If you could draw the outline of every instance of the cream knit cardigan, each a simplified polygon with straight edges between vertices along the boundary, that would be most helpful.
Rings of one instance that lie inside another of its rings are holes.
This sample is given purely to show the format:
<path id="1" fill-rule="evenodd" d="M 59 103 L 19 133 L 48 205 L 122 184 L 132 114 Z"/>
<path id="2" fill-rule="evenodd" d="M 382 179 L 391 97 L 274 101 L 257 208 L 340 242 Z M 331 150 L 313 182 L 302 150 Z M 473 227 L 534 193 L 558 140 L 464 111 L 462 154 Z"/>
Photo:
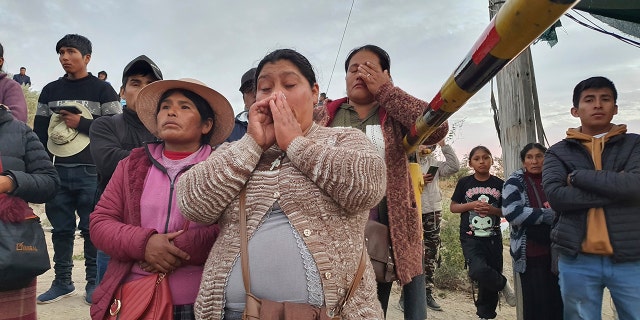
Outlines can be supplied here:
<path id="1" fill-rule="evenodd" d="M 247 195 L 248 237 L 252 236 L 269 208 L 277 201 L 293 226 L 302 237 L 313 257 L 320 273 L 326 306 L 331 313 L 337 307 L 353 280 L 363 249 L 363 236 L 369 210 L 381 200 L 386 190 L 385 163 L 366 136 L 360 130 L 349 128 L 324 128 L 314 123 L 307 134 L 292 141 L 280 166 L 271 170 L 272 162 L 283 153 L 276 145 L 265 151 L 248 135 L 235 142 L 224 144 L 206 160 L 196 165 L 183 175 L 178 184 L 178 197 L 182 212 L 188 219 L 202 223 L 219 223 L 221 231 L 205 265 L 199 292 L 195 305 L 196 319 L 221 319 L 223 315 L 225 286 L 234 263 L 240 253 L 238 194 L 246 183 Z M 383 314 L 377 296 L 373 270 L 368 258 L 364 278 L 342 312 L 343 319 L 383 319 Z M 273 259 L 278 259 L 278 249 L 273 249 Z"/>

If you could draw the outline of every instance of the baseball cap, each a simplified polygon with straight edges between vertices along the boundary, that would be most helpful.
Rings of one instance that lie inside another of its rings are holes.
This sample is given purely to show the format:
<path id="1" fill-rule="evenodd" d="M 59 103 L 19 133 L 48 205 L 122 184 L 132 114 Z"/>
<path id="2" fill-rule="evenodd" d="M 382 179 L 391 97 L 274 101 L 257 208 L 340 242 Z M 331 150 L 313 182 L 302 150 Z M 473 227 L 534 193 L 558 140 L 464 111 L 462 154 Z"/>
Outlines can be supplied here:
<path id="1" fill-rule="evenodd" d="M 163 80 L 162 72 L 158 66 L 149 58 L 145 55 L 141 55 L 134 59 L 124 68 L 122 80 L 122 86 L 125 87 L 128 76 L 134 74 L 151 72 L 158 80 Z"/>
<path id="2" fill-rule="evenodd" d="M 243 92 L 251 86 L 253 86 L 253 83 L 255 78 L 256 68 L 251 68 L 251 69 L 244 73 L 242 77 L 241 78 L 241 85 L 239 89 L 240 92 Z"/>

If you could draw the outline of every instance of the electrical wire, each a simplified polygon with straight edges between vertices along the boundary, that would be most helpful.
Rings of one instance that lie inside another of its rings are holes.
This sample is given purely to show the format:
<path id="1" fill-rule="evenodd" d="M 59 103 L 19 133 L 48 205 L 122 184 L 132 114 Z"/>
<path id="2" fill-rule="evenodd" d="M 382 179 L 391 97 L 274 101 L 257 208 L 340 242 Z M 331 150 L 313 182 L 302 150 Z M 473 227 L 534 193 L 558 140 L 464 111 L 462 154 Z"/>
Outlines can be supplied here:
<path id="1" fill-rule="evenodd" d="M 588 21 L 591 25 L 579 20 L 570 14 L 565 12 L 565 16 L 566 16 L 574 21 L 579 24 L 583 26 L 593 30 L 613 37 L 623 42 L 636 47 L 640 48 L 640 42 L 636 41 L 615 33 L 607 31 L 602 28 L 579 12 L 578 13 L 574 8 L 573 11 L 584 19 Z"/>
<path id="2" fill-rule="evenodd" d="M 341 39 L 334 63 L 330 77 L 325 92 L 328 92 L 330 87 L 331 82 L 335 69 L 341 49 L 346 32 L 349 22 L 352 11 L 355 1 L 356 0 L 352 0 L 351 8 L 350 9 L 345 25 Z"/>

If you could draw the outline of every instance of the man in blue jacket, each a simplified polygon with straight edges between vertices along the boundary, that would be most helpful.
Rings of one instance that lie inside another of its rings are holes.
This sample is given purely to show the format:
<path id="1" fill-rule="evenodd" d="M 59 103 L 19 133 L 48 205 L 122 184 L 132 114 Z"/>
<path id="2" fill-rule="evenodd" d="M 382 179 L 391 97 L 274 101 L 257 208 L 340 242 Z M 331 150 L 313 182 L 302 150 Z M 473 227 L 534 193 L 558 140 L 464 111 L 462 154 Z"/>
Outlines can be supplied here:
<path id="1" fill-rule="evenodd" d="M 616 125 L 611 122 L 613 117 L 618 112 L 616 87 L 609 79 L 602 77 L 592 77 L 581 82 L 574 88 L 572 115 L 580 119 L 581 127 L 567 130 L 567 138 L 550 147 L 545 158 L 543 172 L 543 186 L 551 207 L 559 214 L 551 232 L 552 248 L 559 253 L 558 263 L 560 288 L 564 304 L 564 319 L 600 319 L 602 303 L 603 287 L 609 288 L 620 319 L 640 319 L 640 196 L 640 135 L 626 133 L 626 125 Z"/>
<path id="2" fill-rule="evenodd" d="M 19 83 L 19 84 L 25 86 L 23 85 L 31 86 L 31 84 L 30 77 L 26 75 L 26 67 L 21 67 L 20 70 L 19 74 L 15 74 L 13 77 L 13 81 L 14 80 Z"/>
<path id="3" fill-rule="evenodd" d="M 241 79 L 241 84 L 239 91 L 243 94 L 244 110 L 235 117 L 235 125 L 231 134 L 226 141 L 230 142 L 238 140 L 243 137 L 247 130 L 248 120 L 248 111 L 252 104 L 254 104 L 256 100 L 255 76 L 256 68 L 252 68 L 244 73 Z"/>

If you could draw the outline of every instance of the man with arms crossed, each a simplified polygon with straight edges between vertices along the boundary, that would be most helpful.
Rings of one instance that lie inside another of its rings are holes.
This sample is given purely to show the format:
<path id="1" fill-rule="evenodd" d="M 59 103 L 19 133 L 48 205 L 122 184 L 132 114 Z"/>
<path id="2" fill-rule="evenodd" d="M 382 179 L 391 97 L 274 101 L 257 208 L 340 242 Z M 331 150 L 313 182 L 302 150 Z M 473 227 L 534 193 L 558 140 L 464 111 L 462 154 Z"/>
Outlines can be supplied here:
<path id="1" fill-rule="evenodd" d="M 574 88 L 572 115 L 580 119 L 581 127 L 568 129 L 566 138 L 549 148 L 545 158 L 542 176 L 544 190 L 551 206 L 559 215 L 551 231 L 552 248 L 559 253 L 559 279 L 564 308 L 564 319 L 601 319 L 603 288 L 608 287 L 620 319 L 640 319 L 640 135 L 626 133 L 626 125 L 616 125 L 611 122 L 613 117 L 618 112 L 616 87 L 609 79 L 602 77 L 592 77 L 581 82 Z"/>

